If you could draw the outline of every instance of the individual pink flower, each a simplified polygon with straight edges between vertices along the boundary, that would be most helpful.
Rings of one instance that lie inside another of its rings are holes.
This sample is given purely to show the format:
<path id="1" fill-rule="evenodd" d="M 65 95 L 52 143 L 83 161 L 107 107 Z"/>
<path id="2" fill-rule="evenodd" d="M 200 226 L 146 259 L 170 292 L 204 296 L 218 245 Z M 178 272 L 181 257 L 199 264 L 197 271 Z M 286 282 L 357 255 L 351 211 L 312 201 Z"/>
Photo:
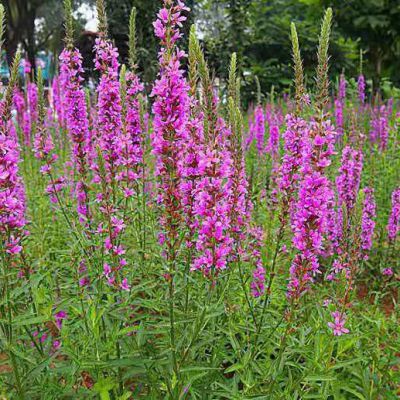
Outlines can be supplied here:
<path id="1" fill-rule="evenodd" d="M 62 325 L 64 320 L 68 318 L 67 312 L 63 310 L 59 310 L 54 316 L 56 324 L 56 325 L 60 331 L 62 327 Z"/>
<path id="2" fill-rule="evenodd" d="M 332 316 L 334 320 L 333 322 L 329 322 L 328 325 L 332 330 L 334 335 L 337 336 L 341 336 L 341 335 L 349 333 L 349 329 L 345 328 L 344 326 L 346 322 L 346 314 L 336 311 L 331 313 Z"/>
<path id="3" fill-rule="evenodd" d="M 390 277 L 394 275 L 393 269 L 391 268 L 384 268 L 382 272 L 383 275 Z"/>

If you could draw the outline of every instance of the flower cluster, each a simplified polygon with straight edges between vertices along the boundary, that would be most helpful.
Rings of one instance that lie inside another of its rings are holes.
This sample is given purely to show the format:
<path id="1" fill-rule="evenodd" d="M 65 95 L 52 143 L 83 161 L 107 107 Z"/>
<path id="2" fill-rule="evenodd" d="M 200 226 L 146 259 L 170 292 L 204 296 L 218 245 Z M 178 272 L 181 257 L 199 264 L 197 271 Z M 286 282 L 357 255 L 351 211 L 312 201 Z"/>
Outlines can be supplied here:
<path id="1" fill-rule="evenodd" d="M 365 258 L 369 257 L 365 253 L 372 249 L 372 245 L 373 237 L 375 226 L 376 209 L 376 205 L 374 195 L 374 189 L 367 187 L 363 189 L 364 197 L 362 215 L 361 238 L 361 248 Z"/>
<path id="2" fill-rule="evenodd" d="M 125 249 L 120 242 L 120 238 L 125 228 L 125 221 L 119 214 L 118 205 L 116 201 L 118 176 L 122 163 L 121 158 L 123 147 L 123 139 L 122 106 L 118 73 L 118 53 L 110 41 L 102 35 L 95 41 L 95 67 L 101 74 L 97 92 L 98 96 L 97 103 L 96 127 L 97 133 L 96 141 L 98 148 L 96 171 L 94 182 L 100 184 L 99 192 L 96 196 L 96 203 L 98 203 L 99 210 L 105 217 L 105 221 L 100 223 L 97 229 L 97 234 L 102 235 L 104 252 L 108 256 L 103 267 L 103 273 L 109 285 L 127 291 L 130 287 L 126 278 L 122 276 L 121 269 L 127 265 L 126 259 L 121 257 L 125 254 Z"/>
<path id="3" fill-rule="evenodd" d="M 26 223 L 25 216 L 25 193 L 23 184 L 19 174 L 20 152 L 15 136 L 10 135 L 10 131 L 7 132 L 3 131 L 0 134 L 0 234 L 5 251 L 10 255 L 14 255 L 20 253 L 22 249 L 21 242 L 24 234 L 23 229 Z"/>
<path id="4" fill-rule="evenodd" d="M 95 68 L 99 71 L 101 75 L 99 84 L 97 88 L 98 97 L 97 110 L 97 127 L 98 141 L 107 174 L 106 179 L 108 183 L 113 182 L 116 178 L 122 148 L 121 135 L 122 124 L 121 113 L 122 108 L 121 103 L 119 79 L 118 78 L 118 70 L 119 66 L 117 49 L 113 47 L 111 42 L 102 37 L 96 39 L 95 50 L 96 54 L 95 63 Z"/>
<path id="5" fill-rule="evenodd" d="M 87 118 L 85 93 L 81 84 L 83 80 L 82 75 L 83 71 L 82 64 L 82 57 L 79 51 L 75 49 L 73 50 L 64 49 L 60 56 L 60 65 L 61 73 L 65 78 L 66 85 L 64 90 L 66 109 L 66 126 L 73 146 L 72 150 L 74 165 L 79 177 L 75 189 L 77 201 L 77 209 L 82 221 L 86 221 L 89 215 L 87 177 L 87 173 L 89 166 L 88 158 L 90 138 L 88 116 Z"/>
<path id="6" fill-rule="evenodd" d="M 310 123 L 309 137 L 305 139 L 302 151 L 302 163 L 300 171 L 302 177 L 299 184 L 298 195 L 292 222 L 293 238 L 293 245 L 299 252 L 296 256 L 290 268 L 290 280 L 288 286 L 288 296 L 292 298 L 297 299 L 308 290 L 315 274 L 320 273 L 320 267 L 318 257 L 324 253 L 324 236 L 327 234 L 330 208 L 334 194 L 330 182 L 324 173 L 324 169 L 330 165 L 330 156 L 334 153 L 333 144 L 336 134 L 331 123 L 327 121 L 320 124 L 314 122 Z"/>
<path id="7" fill-rule="evenodd" d="M 52 108 L 54 111 L 54 116 L 59 128 L 64 130 L 65 126 L 65 106 L 64 99 L 63 88 L 66 82 L 62 74 L 54 78 L 52 82 L 51 101 Z"/>
<path id="8" fill-rule="evenodd" d="M 200 111 L 200 104 L 193 95 L 190 98 L 190 117 L 187 124 L 187 129 L 188 135 L 186 144 L 183 150 L 183 156 L 179 167 L 182 172 L 182 179 L 180 184 L 180 188 L 182 195 L 182 205 L 184 209 L 186 223 L 188 228 L 187 235 L 187 246 L 192 248 L 195 241 L 195 233 L 198 227 L 198 223 L 195 212 L 195 203 L 198 181 L 201 177 L 199 166 L 201 156 L 204 152 L 204 116 L 202 111 Z"/>
<path id="9" fill-rule="evenodd" d="M 365 91 L 366 87 L 365 78 L 363 74 L 360 74 L 358 78 L 357 84 L 358 90 L 358 97 L 361 105 L 364 105 L 365 101 L 365 96 L 366 98 Z"/>
<path id="10" fill-rule="evenodd" d="M 182 194 L 179 189 L 184 172 L 182 166 L 183 150 L 188 139 L 188 130 L 187 126 L 190 112 L 189 86 L 184 76 L 184 71 L 182 67 L 182 60 L 185 54 L 177 48 L 176 42 L 181 36 L 180 28 L 186 17 L 181 13 L 188 10 L 181 1 L 175 2 L 168 0 L 164 0 L 164 6 L 158 14 L 158 18 L 154 24 L 155 33 L 161 42 L 161 49 L 159 53 L 160 72 L 155 84 L 151 95 L 155 98 L 153 106 L 154 119 L 153 124 L 154 129 L 151 136 L 153 153 L 156 157 L 156 175 L 158 179 L 158 202 L 162 208 L 162 213 L 160 221 L 165 231 L 160 234 L 160 241 L 167 244 L 168 248 L 167 258 L 176 258 L 176 242 L 179 235 L 178 230 L 182 220 Z"/>
<path id="11" fill-rule="evenodd" d="M 120 164 L 122 167 L 118 175 L 118 180 L 127 183 L 124 192 L 125 196 L 128 197 L 134 193 L 134 187 L 138 180 L 142 176 L 143 170 L 143 130 L 140 112 L 139 94 L 143 91 L 144 87 L 139 78 L 134 72 L 128 72 L 126 76 L 127 91 L 126 96 L 126 119 L 124 129 L 124 133 L 122 136 L 122 151 Z"/>
<path id="12" fill-rule="evenodd" d="M 388 143 L 389 133 L 389 113 L 388 109 L 385 104 L 381 106 L 375 108 L 373 113 L 373 117 L 371 121 L 370 139 L 371 143 L 378 143 L 379 149 L 381 151 L 385 151 L 387 147 Z"/>
<path id="13" fill-rule="evenodd" d="M 389 241 L 394 242 L 397 236 L 400 231 L 400 187 L 394 190 L 392 194 L 392 207 L 387 227 Z"/>
<path id="14" fill-rule="evenodd" d="M 337 189 L 339 198 L 339 206 L 345 205 L 348 211 L 348 212 L 354 208 L 356 201 L 361 179 L 361 175 L 363 164 L 363 155 L 361 150 L 354 149 L 350 146 L 347 146 L 343 149 L 341 162 L 341 166 L 339 170 L 339 175 L 336 180 Z"/>
<path id="15" fill-rule="evenodd" d="M 220 118 L 217 124 L 215 136 L 200 155 L 199 166 L 200 177 L 196 186 L 196 194 L 194 211 L 198 222 L 198 238 L 196 242 L 196 249 L 199 253 L 192 266 L 192 270 L 201 270 L 205 276 L 210 276 L 212 272 L 217 273 L 227 267 L 227 261 L 232 248 L 232 239 L 230 235 L 231 211 L 231 202 L 232 190 L 229 184 L 229 179 L 232 173 L 232 159 L 227 144 L 229 132 Z"/>
<path id="16" fill-rule="evenodd" d="M 265 116 L 263 110 L 263 106 L 259 105 L 255 108 L 254 115 L 254 124 L 250 124 L 250 131 L 254 132 L 254 136 L 256 141 L 256 146 L 259 154 L 263 154 L 265 150 L 265 128 L 266 130 L 265 123 Z"/>
<path id="17" fill-rule="evenodd" d="M 303 145 L 307 142 L 309 134 L 308 130 L 309 130 L 307 122 L 303 119 L 288 114 L 286 118 L 286 129 L 283 135 L 285 152 L 282 158 L 280 169 L 279 188 L 281 192 L 284 206 L 284 219 L 289 211 L 294 211 L 294 195 L 301 177 L 300 171 L 303 158 Z"/>

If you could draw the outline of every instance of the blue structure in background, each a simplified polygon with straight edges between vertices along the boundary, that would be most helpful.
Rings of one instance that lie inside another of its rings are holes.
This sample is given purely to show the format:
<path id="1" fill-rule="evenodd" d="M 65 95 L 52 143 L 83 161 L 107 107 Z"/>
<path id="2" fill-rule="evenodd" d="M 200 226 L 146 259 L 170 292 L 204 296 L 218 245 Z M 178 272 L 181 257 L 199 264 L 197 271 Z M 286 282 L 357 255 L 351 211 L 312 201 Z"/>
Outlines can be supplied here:
<path id="1" fill-rule="evenodd" d="M 43 76 L 44 80 L 48 80 L 52 78 L 51 70 L 53 57 L 51 53 L 47 53 L 41 50 L 36 56 L 36 66 L 42 68 Z M 10 74 L 5 52 L 3 51 L 2 53 L 0 71 L 0 76 L 2 80 L 5 79 L 5 80 L 9 79 Z M 22 62 L 19 68 L 20 77 L 24 77 L 24 68 Z"/>

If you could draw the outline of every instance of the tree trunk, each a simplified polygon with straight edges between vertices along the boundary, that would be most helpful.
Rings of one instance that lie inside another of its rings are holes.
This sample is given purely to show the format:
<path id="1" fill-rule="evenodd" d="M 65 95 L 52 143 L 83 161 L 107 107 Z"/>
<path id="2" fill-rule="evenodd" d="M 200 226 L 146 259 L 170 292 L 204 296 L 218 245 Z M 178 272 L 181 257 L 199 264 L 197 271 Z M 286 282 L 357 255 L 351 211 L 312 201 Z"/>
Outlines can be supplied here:
<path id="1" fill-rule="evenodd" d="M 35 77 L 36 67 L 36 53 L 35 30 L 35 25 L 36 13 L 33 8 L 28 11 L 26 24 L 27 23 L 26 30 L 27 28 L 27 38 L 25 44 L 25 48 L 27 55 L 27 57 L 32 67 L 32 71 L 33 77 Z"/>

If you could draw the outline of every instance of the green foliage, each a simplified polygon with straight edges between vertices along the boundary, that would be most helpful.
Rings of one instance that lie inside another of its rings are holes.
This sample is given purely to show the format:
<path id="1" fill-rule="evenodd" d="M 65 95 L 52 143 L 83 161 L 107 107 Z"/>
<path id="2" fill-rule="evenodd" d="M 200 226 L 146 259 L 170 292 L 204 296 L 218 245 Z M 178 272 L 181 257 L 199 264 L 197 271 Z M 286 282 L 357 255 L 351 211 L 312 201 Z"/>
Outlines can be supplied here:
<path id="1" fill-rule="evenodd" d="M 246 288 L 253 269 L 251 263 L 242 262 L 240 275 L 237 265 L 220 273 L 216 286 L 200 274 L 187 272 L 189 266 L 181 259 L 175 277 L 175 362 L 171 353 L 168 290 L 169 282 L 156 233 L 158 229 L 157 212 L 149 195 L 141 191 L 129 208 L 129 223 L 122 239 L 127 245 L 126 257 L 130 262 L 127 273 L 133 289 L 117 294 L 103 282 L 101 253 L 95 252 L 85 265 L 92 279 L 90 290 L 78 286 L 85 249 L 101 246 L 101 239 L 85 237 L 75 212 L 76 207 L 68 189 L 60 193 L 63 208 L 52 206 L 44 194 L 47 183 L 39 171 L 40 165 L 29 148 L 23 147 L 22 169 L 26 184 L 30 235 L 24 243 L 25 263 L 30 272 L 29 278 L 15 278 L 11 283 L 10 300 L 13 306 L 13 340 L 10 346 L 0 330 L 0 393 L 11 399 L 130 399 L 326 399 L 339 400 L 362 399 L 395 399 L 400 379 L 397 367 L 399 362 L 398 305 L 388 314 L 384 306 L 399 287 L 395 281 L 377 279 L 377 274 L 391 260 L 384 234 L 390 205 L 390 193 L 398 182 L 399 157 L 397 149 L 400 131 L 392 130 L 387 153 L 381 153 L 368 142 L 364 144 L 365 163 L 362 186 L 374 185 L 378 207 L 377 242 L 356 286 L 372 286 L 368 296 L 353 294 L 348 324 L 350 334 L 335 338 L 327 327 L 331 309 L 322 304 L 333 295 L 332 288 L 324 282 L 317 282 L 313 291 L 304 297 L 291 326 L 285 315 L 287 304 L 285 293 L 288 270 L 293 254 L 280 252 L 276 259 L 276 274 L 268 302 L 263 298 L 246 300 L 242 282 L 244 275 Z M 255 220 L 264 228 L 263 260 L 268 272 L 273 264 L 276 248 L 285 242 L 290 250 L 290 234 L 277 243 L 278 212 L 273 212 L 267 202 L 259 198 L 257 188 L 264 188 L 269 167 L 258 171 L 259 157 L 253 148 L 246 156 L 249 170 L 255 169 L 250 190 L 255 202 Z M 230 123 L 240 144 L 241 116 L 231 96 L 229 103 Z M 63 135 L 56 143 L 60 158 L 54 166 L 54 175 L 61 174 L 69 155 L 63 144 L 66 139 Z M 207 68 L 198 43 L 192 35 L 191 43 L 204 79 L 208 79 Z M 63 309 L 68 315 L 61 330 L 55 327 L 54 314 Z M 340 154 L 336 154 L 331 170 L 333 180 L 340 163 Z M 232 56 L 231 86 L 235 80 L 235 58 Z M 352 95 L 345 104 L 349 111 L 353 106 Z M 1 311 L 0 328 L 8 326 Z M 352 139 L 345 135 L 339 149 Z M 37 338 L 47 331 L 49 336 L 42 342 Z M 55 350 L 51 344 L 57 340 L 62 345 Z M 368 121 L 364 121 L 363 131 L 369 132 Z M 329 260 L 325 260 L 324 269 L 329 268 Z M 0 310 L 4 309 L 4 301 L 1 297 Z"/>
<path id="2" fill-rule="evenodd" d="M 318 6 L 331 6 L 334 11 L 334 19 L 336 22 L 338 31 L 345 37 L 355 40 L 359 40 L 359 47 L 365 51 L 366 68 L 365 74 L 373 77 L 375 84 L 378 84 L 380 79 L 385 76 L 390 77 L 398 86 L 400 81 L 397 72 L 399 67 L 400 45 L 400 24 L 398 23 L 400 16 L 400 8 L 397 0 L 372 0 L 352 1 L 330 0 L 320 0 Z"/>

